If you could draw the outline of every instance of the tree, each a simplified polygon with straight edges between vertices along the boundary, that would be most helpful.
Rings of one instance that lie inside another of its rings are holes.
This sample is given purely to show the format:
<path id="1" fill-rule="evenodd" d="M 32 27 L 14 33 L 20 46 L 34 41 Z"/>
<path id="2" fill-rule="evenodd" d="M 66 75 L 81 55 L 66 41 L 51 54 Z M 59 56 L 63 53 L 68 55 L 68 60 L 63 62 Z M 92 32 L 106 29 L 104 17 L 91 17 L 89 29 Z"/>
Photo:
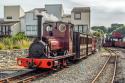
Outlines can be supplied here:
<path id="1" fill-rule="evenodd" d="M 119 32 L 123 34 L 125 34 L 125 26 L 120 28 L 119 28 L 115 30 L 115 32 Z"/>
<path id="2" fill-rule="evenodd" d="M 111 24 L 111 26 L 112 27 L 108 28 L 108 34 L 109 34 L 115 31 L 120 28 L 124 27 L 124 25 L 122 24 Z"/>
<path id="3" fill-rule="evenodd" d="M 107 30 L 105 26 L 93 26 L 91 29 L 95 31 L 100 30 L 101 30 L 105 33 L 107 33 Z"/>
<path id="4" fill-rule="evenodd" d="M 97 30 L 92 34 L 95 36 L 99 38 L 103 36 L 104 36 L 104 34 L 103 30 L 97 29 L 99 30 Z"/>

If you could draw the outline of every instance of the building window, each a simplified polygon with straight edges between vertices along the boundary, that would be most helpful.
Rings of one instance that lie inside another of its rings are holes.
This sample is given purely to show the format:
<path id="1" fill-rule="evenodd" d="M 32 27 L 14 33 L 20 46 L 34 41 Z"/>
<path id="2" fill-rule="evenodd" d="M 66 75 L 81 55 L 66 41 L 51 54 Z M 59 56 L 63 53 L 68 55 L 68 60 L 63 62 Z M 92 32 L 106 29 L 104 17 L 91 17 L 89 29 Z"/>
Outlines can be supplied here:
<path id="1" fill-rule="evenodd" d="M 74 28 L 74 32 L 78 32 L 78 25 L 75 25 Z"/>
<path id="2" fill-rule="evenodd" d="M 11 26 L 9 25 L 1 25 L 0 28 L 0 36 L 9 35 L 11 35 Z"/>
<path id="3" fill-rule="evenodd" d="M 26 35 L 29 36 L 36 36 L 37 34 L 37 26 L 35 25 L 27 25 L 26 28 Z"/>
<path id="4" fill-rule="evenodd" d="M 74 13 L 74 19 L 77 20 L 81 20 L 81 13 Z"/>
<path id="5" fill-rule="evenodd" d="M 7 19 L 12 19 L 12 16 L 8 16 Z"/>
<path id="6" fill-rule="evenodd" d="M 75 25 L 74 30 L 75 32 L 86 33 L 87 33 L 88 27 L 87 25 Z"/>
<path id="7" fill-rule="evenodd" d="M 88 32 L 88 25 L 83 25 L 83 32 L 86 33 Z"/>
<path id="8" fill-rule="evenodd" d="M 82 33 L 83 31 L 83 25 L 78 25 L 79 32 Z"/>

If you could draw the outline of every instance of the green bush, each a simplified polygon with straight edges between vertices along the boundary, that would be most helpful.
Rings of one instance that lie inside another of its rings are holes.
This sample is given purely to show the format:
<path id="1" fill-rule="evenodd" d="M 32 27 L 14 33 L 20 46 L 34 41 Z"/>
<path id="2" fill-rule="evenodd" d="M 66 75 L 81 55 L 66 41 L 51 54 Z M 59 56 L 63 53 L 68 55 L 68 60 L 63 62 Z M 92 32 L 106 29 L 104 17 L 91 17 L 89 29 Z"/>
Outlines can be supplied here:
<path id="1" fill-rule="evenodd" d="M 19 33 L 17 34 L 13 37 L 6 37 L 2 39 L 1 38 L 0 49 L 4 49 L 2 48 L 7 49 L 22 49 L 26 48 L 27 49 L 29 47 L 30 43 L 29 39 L 26 37 L 24 33 Z"/>
<path id="2" fill-rule="evenodd" d="M 7 37 L 2 39 L 4 40 L 2 41 L 6 48 L 8 49 L 12 49 L 13 47 L 13 39 L 11 37 Z"/>
<path id="3" fill-rule="evenodd" d="M 18 41 L 23 40 L 27 40 L 28 39 L 25 35 L 25 34 L 21 32 L 17 34 L 13 37 L 13 40 Z"/>

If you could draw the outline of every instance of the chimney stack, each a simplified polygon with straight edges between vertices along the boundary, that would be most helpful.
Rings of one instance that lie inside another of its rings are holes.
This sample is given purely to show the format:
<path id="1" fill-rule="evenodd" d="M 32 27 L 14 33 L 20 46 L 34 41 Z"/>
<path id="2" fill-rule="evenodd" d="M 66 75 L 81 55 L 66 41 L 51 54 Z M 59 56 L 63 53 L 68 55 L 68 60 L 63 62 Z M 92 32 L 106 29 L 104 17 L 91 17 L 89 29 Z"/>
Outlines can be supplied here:
<path id="1" fill-rule="evenodd" d="M 44 16 L 40 15 L 37 15 L 37 36 L 40 41 L 42 36 L 41 34 L 42 24 L 42 17 Z"/>

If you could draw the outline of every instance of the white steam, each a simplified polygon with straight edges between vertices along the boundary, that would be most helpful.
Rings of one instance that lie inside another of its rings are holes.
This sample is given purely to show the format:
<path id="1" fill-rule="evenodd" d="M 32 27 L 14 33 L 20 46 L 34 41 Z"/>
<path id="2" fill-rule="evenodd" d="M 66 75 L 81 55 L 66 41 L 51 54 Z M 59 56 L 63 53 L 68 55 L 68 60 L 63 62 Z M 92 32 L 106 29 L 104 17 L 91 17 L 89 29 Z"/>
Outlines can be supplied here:
<path id="1" fill-rule="evenodd" d="M 43 18 L 44 23 L 46 21 L 59 21 L 59 19 L 55 16 L 51 14 L 45 13 L 47 12 L 42 12 Z"/>

